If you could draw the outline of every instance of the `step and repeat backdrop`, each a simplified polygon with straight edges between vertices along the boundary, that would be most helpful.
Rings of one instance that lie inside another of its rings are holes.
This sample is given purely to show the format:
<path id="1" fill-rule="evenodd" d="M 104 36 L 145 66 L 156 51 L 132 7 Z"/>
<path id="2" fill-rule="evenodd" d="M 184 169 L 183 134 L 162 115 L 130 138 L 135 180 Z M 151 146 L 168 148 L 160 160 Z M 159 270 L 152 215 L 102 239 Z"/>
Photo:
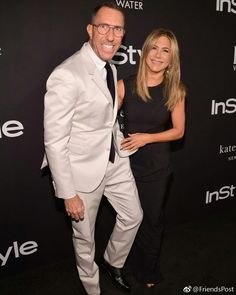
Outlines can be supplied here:
<path id="1" fill-rule="evenodd" d="M 48 171 L 41 172 L 40 167 L 43 156 L 43 103 L 46 81 L 53 68 L 78 50 L 87 39 L 86 26 L 90 20 L 90 12 L 100 1 L 62 0 L 20 0 L 0 2 L 0 155 L 1 159 L 0 178 L 0 275 L 7 275 L 60 260 L 73 255 L 71 240 L 70 222 L 64 213 L 62 202 L 54 197 Z M 142 45 L 147 34 L 156 27 L 163 27 L 173 30 L 179 41 L 181 56 L 182 78 L 188 89 L 186 112 L 186 133 L 184 139 L 173 144 L 173 161 L 175 170 L 166 205 L 166 220 L 169 227 L 198 218 L 203 218 L 207 214 L 215 214 L 236 205 L 236 134 L 235 130 L 236 122 L 236 4 L 234 0 L 135 0 L 116 0 L 117 5 L 124 8 L 126 16 L 126 35 L 121 47 L 114 58 L 119 78 L 135 73 L 140 57 Z M 115 214 L 103 200 L 97 224 L 97 249 L 101 252 Z"/>

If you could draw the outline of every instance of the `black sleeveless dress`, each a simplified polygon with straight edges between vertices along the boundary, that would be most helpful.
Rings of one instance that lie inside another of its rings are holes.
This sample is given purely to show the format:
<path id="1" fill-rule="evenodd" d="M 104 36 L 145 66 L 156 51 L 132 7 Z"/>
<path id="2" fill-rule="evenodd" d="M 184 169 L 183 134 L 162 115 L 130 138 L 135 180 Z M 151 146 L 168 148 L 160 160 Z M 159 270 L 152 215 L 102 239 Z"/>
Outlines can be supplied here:
<path id="1" fill-rule="evenodd" d="M 126 138 L 129 133 L 155 133 L 163 131 L 170 127 L 170 114 L 165 104 L 166 100 L 163 96 L 162 84 L 154 87 L 149 87 L 149 92 L 152 98 L 146 103 L 133 92 L 133 77 L 124 80 L 125 90 L 125 95 L 123 103 L 124 123 L 124 134 Z M 172 170 L 170 155 L 170 142 L 162 142 L 160 143 L 154 143 L 146 145 L 130 156 L 131 165 L 135 179 L 154 179 L 159 176 L 169 175 Z"/>
<path id="2" fill-rule="evenodd" d="M 163 204 L 172 171 L 170 148 L 170 142 L 162 142 L 148 144 L 138 150 L 137 152 L 130 156 L 130 160 L 131 166 L 136 182 L 140 199 L 144 214 L 143 221 L 138 232 L 128 259 L 128 267 L 130 267 L 138 280 L 145 283 L 156 283 L 161 279 L 159 258 L 162 239 L 163 227 Z M 133 92 L 133 76 L 127 79 L 124 79 L 125 93 L 122 110 L 123 114 L 123 128 L 124 136 L 127 137 L 129 133 L 158 133 L 170 128 L 171 118 L 171 114 L 168 110 L 165 104 L 166 100 L 163 96 L 163 88 L 162 84 L 154 87 L 149 87 L 149 92 L 152 98 L 149 102 L 145 102 Z"/>

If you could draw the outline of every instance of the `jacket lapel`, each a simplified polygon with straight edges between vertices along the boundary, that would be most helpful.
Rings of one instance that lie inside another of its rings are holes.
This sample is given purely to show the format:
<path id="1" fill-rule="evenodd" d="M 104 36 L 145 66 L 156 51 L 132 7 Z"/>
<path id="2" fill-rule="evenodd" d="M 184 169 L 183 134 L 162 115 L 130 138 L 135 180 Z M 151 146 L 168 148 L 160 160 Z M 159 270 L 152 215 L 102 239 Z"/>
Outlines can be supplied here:
<path id="1" fill-rule="evenodd" d="M 93 73 L 90 72 L 91 76 L 92 74 L 92 79 L 104 94 L 106 98 L 109 102 L 110 103 L 113 105 L 113 101 L 109 90 L 107 86 L 106 81 L 103 80 L 100 73 L 98 72 L 100 71 L 96 68 L 95 68 Z"/>
<path id="2" fill-rule="evenodd" d="M 115 84 L 115 98 L 113 110 L 113 124 L 115 123 L 117 115 L 118 107 L 118 99 L 117 84 L 117 73 L 114 65 L 110 66 L 112 67 L 113 73 Z"/>
<path id="3" fill-rule="evenodd" d="M 118 104 L 117 91 L 117 82 L 116 84 L 117 78 L 117 74 L 114 65 L 111 65 L 112 71 L 113 69 L 113 73 L 115 84 L 115 97 L 114 108 L 113 105 L 113 100 L 110 92 L 107 86 L 107 85 L 106 81 L 104 81 L 101 75 L 101 74 L 97 68 L 94 63 L 90 58 L 87 53 L 85 47 L 83 46 L 81 50 L 81 54 L 82 54 L 84 59 L 86 59 L 87 67 L 89 75 L 91 75 L 91 78 L 100 90 L 104 93 L 105 97 L 111 105 L 113 109 L 113 124 L 114 124 L 116 119 L 117 113 Z"/>

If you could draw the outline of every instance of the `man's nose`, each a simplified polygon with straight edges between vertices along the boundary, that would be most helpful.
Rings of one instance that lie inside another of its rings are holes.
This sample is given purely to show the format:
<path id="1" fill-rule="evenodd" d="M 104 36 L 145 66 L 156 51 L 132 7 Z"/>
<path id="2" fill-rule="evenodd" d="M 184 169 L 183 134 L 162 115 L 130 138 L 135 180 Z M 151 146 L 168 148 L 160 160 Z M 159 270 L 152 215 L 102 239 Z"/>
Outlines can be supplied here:
<path id="1" fill-rule="evenodd" d="M 107 39 L 110 41 L 114 40 L 114 29 L 111 27 L 110 27 L 108 32 L 107 35 Z"/>

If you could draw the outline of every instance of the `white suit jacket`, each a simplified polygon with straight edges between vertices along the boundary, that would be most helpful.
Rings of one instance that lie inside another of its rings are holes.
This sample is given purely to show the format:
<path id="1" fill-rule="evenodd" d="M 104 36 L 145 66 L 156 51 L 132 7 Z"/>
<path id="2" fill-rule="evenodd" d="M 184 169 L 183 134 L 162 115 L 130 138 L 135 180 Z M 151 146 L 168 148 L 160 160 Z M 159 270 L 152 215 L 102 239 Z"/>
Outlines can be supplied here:
<path id="1" fill-rule="evenodd" d="M 56 196 L 63 198 L 69 198 L 75 196 L 77 191 L 90 192 L 97 188 L 101 182 L 105 174 L 109 159 L 112 132 L 113 132 L 116 150 L 120 157 L 127 157 L 130 153 L 120 150 L 120 143 L 123 137 L 116 119 L 118 106 L 117 91 L 114 106 L 111 95 L 104 80 L 103 80 L 99 71 L 87 52 L 85 44 L 81 49 L 66 60 L 53 71 L 47 82 L 47 92 L 45 96 L 44 127 L 45 150 L 46 154 L 43 161 L 42 168 L 49 164 L 53 179 Z M 116 67 L 112 65 L 115 83 L 117 89 L 117 80 Z M 129 162 L 127 158 L 127 166 Z"/>

